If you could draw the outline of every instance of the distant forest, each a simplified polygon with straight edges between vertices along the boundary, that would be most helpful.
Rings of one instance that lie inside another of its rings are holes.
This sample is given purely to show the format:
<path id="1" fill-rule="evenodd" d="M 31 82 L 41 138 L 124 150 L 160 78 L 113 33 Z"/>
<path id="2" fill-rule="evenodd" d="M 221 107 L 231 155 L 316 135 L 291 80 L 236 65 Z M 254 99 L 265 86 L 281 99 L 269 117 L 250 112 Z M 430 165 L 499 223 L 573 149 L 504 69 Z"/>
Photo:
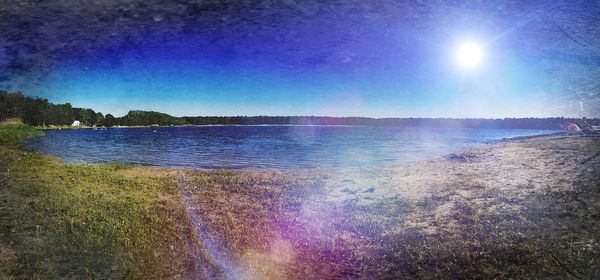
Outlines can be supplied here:
<path id="1" fill-rule="evenodd" d="M 149 111 L 130 111 L 125 116 L 117 117 L 110 114 L 104 115 L 91 109 L 73 107 L 70 103 L 60 104 L 54 104 L 45 99 L 28 97 L 19 92 L 11 93 L 4 91 L 0 91 L 0 121 L 12 118 L 18 118 L 27 124 L 35 126 L 65 126 L 70 125 L 76 120 L 80 121 L 82 125 L 111 127 L 116 126 L 146 126 L 157 125 L 161 126 L 180 125 L 357 125 L 380 126 L 417 127 L 453 127 L 476 128 L 517 128 L 540 129 L 563 129 L 568 123 L 600 125 L 600 119 L 556 118 L 521 118 L 487 119 L 425 118 L 382 118 L 348 117 L 289 116 L 244 116 L 222 117 L 213 116 L 183 117 L 175 117 L 164 113 Z"/>

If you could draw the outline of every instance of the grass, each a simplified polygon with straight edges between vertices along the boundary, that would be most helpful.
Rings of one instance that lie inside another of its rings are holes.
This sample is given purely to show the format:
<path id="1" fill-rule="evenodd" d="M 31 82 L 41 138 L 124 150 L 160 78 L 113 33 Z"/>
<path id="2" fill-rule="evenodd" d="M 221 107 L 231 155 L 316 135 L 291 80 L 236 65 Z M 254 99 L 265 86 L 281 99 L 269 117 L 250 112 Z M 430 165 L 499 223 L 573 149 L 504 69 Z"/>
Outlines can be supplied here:
<path id="1" fill-rule="evenodd" d="M 37 135 L 37 130 L 18 124 L 0 125 L 0 135 L 4 144 L 0 145 L 0 279 L 106 278 L 111 279 L 167 279 L 222 278 L 227 277 L 269 279 L 340 278 L 552 278 L 593 279 L 600 275 L 600 246 L 598 242 L 600 229 L 600 193 L 597 189 L 599 174 L 597 156 L 580 164 L 594 151 L 595 143 L 568 139 L 547 141 L 542 150 L 553 150 L 556 156 L 552 158 L 545 152 L 534 155 L 544 162 L 560 162 L 562 167 L 579 171 L 570 178 L 561 175 L 558 182 L 566 187 L 560 189 L 549 178 L 547 186 L 539 187 L 532 178 L 524 184 L 507 188 L 496 181 L 464 176 L 424 198 L 412 201 L 393 196 L 371 198 L 368 203 L 360 199 L 361 191 L 357 189 L 348 200 L 331 200 L 328 194 L 327 174 L 315 171 L 265 171 L 259 172 L 224 170 L 202 171 L 157 169 L 118 164 L 66 164 L 46 156 L 25 152 L 19 149 L 19 142 L 28 136 Z M 478 154 L 477 161 L 449 159 L 448 164 L 464 167 L 463 174 L 487 156 Z M 543 144 L 524 141 L 518 150 Z"/>
<path id="2" fill-rule="evenodd" d="M 308 173 L 303 173 L 223 171 L 204 172 L 190 171 L 185 174 L 185 185 L 195 204 L 192 210 L 205 219 L 201 229 L 217 240 L 220 248 L 232 255 L 235 260 L 234 267 L 243 267 L 241 274 L 249 278 L 266 279 L 291 279 L 307 277 L 333 278 L 358 276 L 381 271 L 375 251 L 390 244 L 374 244 L 373 242 L 386 235 L 386 228 L 401 223 L 403 214 L 411 209 L 411 204 L 399 198 L 381 200 L 368 205 L 357 205 L 356 201 L 334 202 L 324 200 L 327 191 L 323 188 L 322 176 Z"/>
<path id="3" fill-rule="evenodd" d="M 188 174 L 188 185 L 195 189 L 194 200 L 198 203 L 196 209 L 205 219 L 202 229 L 221 239 L 221 246 L 229 249 L 246 275 L 261 279 L 301 279 L 305 277 L 342 278 L 450 278 L 454 279 L 477 278 L 533 278 L 592 279 L 599 275 L 600 253 L 595 250 L 600 226 L 597 220 L 598 208 L 588 208 L 569 198 L 571 192 L 555 191 L 550 188 L 539 194 L 523 196 L 495 188 L 468 184 L 456 187 L 463 189 L 477 189 L 481 192 L 474 198 L 462 198 L 452 191 L 446 191 L 415 204 L 399 199 L 383 199 L 364 207 L 351 202 L 337 203 L 323 200 L 323 192 L 318 191 L 319 181 L 310 176 L 300 176 L 291 181 L 272 176 L 233 173 L 224 175 L 218 171 L 216 174 Z M 598 193 L 589 185 L 582 184 L 576 194 L 586 188 L 586 195 L 578 195 L 589 203 L 600 200 Z M 419 221 L 431 219 L 433 232 L 408 222 L 404 218 L 415 214 Z M 446 216 L 436 217 L 437 208 L 448 202 L 453 202 Z M 301 191 L 293 195 L 279 190 L 279 186 L 287 186 Z M 483 204 L 472 201 L 486 198 Z M 197 186 L 215 186 L 201 189 Z"/>
<path id="4" fill-rule="evenodd" d="M 108 164 L 92 165 L 78 165 L 64 164 L 48 157 L 25 152 L 11 146 L 18 145 L 17 139 L 23 139 L 24 135 L 37 135 L 36 130 L 20 125 L 2 125 L 0 129 L 1 136 L 11 135 L 2 141 L 11 145 L 0 147 L 0 226 L 0 279 L 102 278 L 175 278 L 188 272 L 193 261 L 186 248 L 186 237 L 192 235 L 178 196 L 174 177 L 165 174 L 145 174 L 139 176 L 131 172 L 132 167 Z"/>
<path id="5" fill-rule="evenodd" d="M 24 139 L 35 136 L 41 135 L 44 133 L 39 130 L 27 125 L 22 124 L 20 121 L 10 120 L 11 121 L 0 122 L 0 145 L 7 146 L 18 146 Z"/>

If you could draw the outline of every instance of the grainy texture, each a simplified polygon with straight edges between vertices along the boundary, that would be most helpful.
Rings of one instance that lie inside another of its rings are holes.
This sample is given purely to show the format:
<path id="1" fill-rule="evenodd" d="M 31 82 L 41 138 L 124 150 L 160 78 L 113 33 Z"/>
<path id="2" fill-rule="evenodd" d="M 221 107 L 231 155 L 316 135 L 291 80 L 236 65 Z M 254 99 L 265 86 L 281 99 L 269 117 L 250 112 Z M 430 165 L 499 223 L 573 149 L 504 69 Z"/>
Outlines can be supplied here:
<path id="1" fill-rule="evenodd" d="M 536 87 L 526 89 L 541 92 L 529 97 L 545 101 L 519 108 L 542 115 L 599 116 L 600 39 L 600 19 L 597 1 L 474 1 L 459 3 L 438 0 L 420 1 L 379 0 L 375 1 L 319 0 L 291 1 L 255 0 L 99 0 L 91 1 L 69 0 L 1 0 L 0 5 L 0 89 L 22 90 L 29 94 L 63 99 L 68 92 L 62 91 L 59 96 L 49 96 L 47 80 L 61 75 L 60 68 L 93 68 L 96 63 L 104 68 L 116 69 L 130 65 L 141 65 L 135 71 L 146 83 L 160 78 L 163 68 L 150 63 L 165 57 L 190 61 L 214 61 L 215 65 L 232 64 L 248 61 L 264 66 L 275 66 L 286 71 L 298 69 L 316 70 L 315 75 L 341 69 L 343 73 L 358 73 L 367 76 L 380 71 L 399 70 L 393 77 L 424 85 L 437 79 L 413 79 L 412 75 L 436 73 L 443 65 L 433 61 L 446 59 L 442 54 L 472 26 L 478 27 L 482 41 L 494 41 L 491 56 L 502 61 L 504 51 L 510 54 L 506 59 L 514 59 L 528 70 L 521 70 L 524 79 L 534 79 Z M 388 84 L 384 75 L 377 74 L 373 84 Z M 105 98 L 116 97 L 107 90 Z M 502 83 L 494 86 L 499 92 Z"/>

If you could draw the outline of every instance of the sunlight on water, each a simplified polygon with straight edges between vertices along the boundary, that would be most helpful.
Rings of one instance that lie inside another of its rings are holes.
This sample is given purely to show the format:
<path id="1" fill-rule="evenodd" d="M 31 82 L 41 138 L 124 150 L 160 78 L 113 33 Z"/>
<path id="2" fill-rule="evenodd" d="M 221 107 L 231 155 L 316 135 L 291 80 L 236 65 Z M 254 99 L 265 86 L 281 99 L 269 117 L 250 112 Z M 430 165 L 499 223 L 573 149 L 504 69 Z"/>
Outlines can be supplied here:
<path id="1" fill-rule="evenodd" d="M 368 127 L 348 126 L 212 126 L 208 127 L 119 128 L 112 128 L 104 130 L 81 129 L 48 131 L 45 136 L 32 139 L 26 145 L 27 149 L 53 155 L 70 162 L 120 162 L 155 166 L 197 168 L 242 168 L 246 169 L 263 168 L 331 168 L 392 166 L 405 162 L 439 157 L 461 148 L 488 143 L 505 138 L 551 133 L 552 131 L 517 129 L 477 129 Z"/>

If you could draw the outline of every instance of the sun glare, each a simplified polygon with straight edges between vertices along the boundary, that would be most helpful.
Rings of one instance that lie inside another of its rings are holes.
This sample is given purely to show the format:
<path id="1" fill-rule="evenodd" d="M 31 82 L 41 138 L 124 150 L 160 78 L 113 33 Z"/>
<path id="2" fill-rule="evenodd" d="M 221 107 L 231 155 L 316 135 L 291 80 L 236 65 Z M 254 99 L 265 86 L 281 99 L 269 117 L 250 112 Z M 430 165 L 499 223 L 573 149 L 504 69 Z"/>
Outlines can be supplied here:
<path id="1" fill-rule="evenodd" d="M 456 59 L 460 65 L 468 68 L 472 68 L 480 64 L 482 60 L 483 56 L 483 52 L 482 48 L 478 43 L 474 42 L 463 42 L 458 48 L 456 54 Z"/>

